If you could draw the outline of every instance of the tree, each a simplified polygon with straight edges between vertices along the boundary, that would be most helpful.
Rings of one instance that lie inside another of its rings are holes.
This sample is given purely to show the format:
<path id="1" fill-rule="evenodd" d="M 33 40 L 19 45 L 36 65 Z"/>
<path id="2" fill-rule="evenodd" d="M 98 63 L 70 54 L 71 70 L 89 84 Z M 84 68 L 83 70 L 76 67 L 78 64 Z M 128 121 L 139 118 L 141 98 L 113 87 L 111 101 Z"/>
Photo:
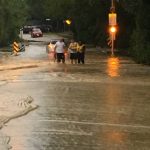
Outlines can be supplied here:
<path id="1" fill-rule="evenodd" d="M 25 0 L 28 1 L 30 11 L 32 16 L 41 18 L 52 18 L 57 20 L 57 21 L 62 23 L 64 19 L 68 18 L 72 20 L 71 29 L 73 32 L 74 36 L 77 40 L 81 40 L 87 43 L 93 43 L 96 45 L 98 44 L 102 46 L 106 46 L 107 33 L 108 23 L 108 15 L 111 3 L 111 0 L 108 1 L 104 0 L 64 0 L 63 1 L 59 0 L 44 0 L 42 3 L 42 0 Z M 130 46 L 131 51 L 130 53 L 140 62 L 144 62 L 148 63 L 150 60 L 149 47 L 149 28 L 150 26 L 149 21 L 150 17 L 149 13 L 150 9 L 149 4 L 150 4 L 149 0 L 116 0 L 116 9 L 118 16 L 118 23 L 119 29 L 117 37 L 117 48 L 129 48 Z M 40 11 L 37 11 L 38 6 L 40 9 Z M 33 6 L 34 2 L 36 4 Z"/>
<path id="2" fill-rule="evenodd" d="M 134 31 L 132 35 L 132 38 L 130 52 L 133 57 L 134 57 L 137 62 L 142 63 L 150 64 L 150 50 L 149 52 L 150 46 L 150 36 L 149 38 L 150 32 L 150 21 L 149 23 L 150 17 L 150 13 L 149 15 L 150 9 L 150 2 L 147 0 L 138 0 L 130 1 L 128 0 L 126 3 L 127 6 L 129 6 L 124 8 L 128 10 L 128 11 L 134 15 L 135 21 L 135 27 Z M 125 1 L 123 0 L 124 3 L 122 4 L 125 4 Z"/>
<path id="3" fill-rule="evenodd" d="M 69 13 L 71 8 L 70 8 L 73 3 L 74 0 L 62 0 L 64 1 L 56 0 L 45 0 L 44 2 L 43 0 L 44 11 L 43 9 L 45 17 L 49 17 L 63 19 L 67 16 L 68 16 Z"/>
<path id="4" fill-rule="evenodd" d="M 44 18 L 44 12 L 45 8 L 43 7 L 47 7 L 45 5 L 45 1 L 47 0 L 42 1 L 44 0 L 26 0 L 26 3 L 28 7 L 28 15 L 29 13 L 28 19 L 39 19 Z"/>
<path id="5" fill-rule="evenodd" d="M 2 46 L 6 45 L 10 42 L 18 37 L 18 35 L 19 31 L 22 26 L 23 23 L 26 19 L 26 13 L 25 11 L 26 7 L 25 3 L 26 4 L 24 0 L 0 0 L 0 32 L 0 46 Z"/>
<path id="6" fill-rule="evenodd" d="M 84 0 L 80 1 L 79 0 L 75 0 L 74 3 L 74 4 L 71 8 L 70 15 L 73 20 L 73 30 L 77 39 L 80 40 L 84 41 L 88 43 L 93 43 L 95 44 L 100 43 L 104 43 L 106 36 L 105 32 L 106 32 L 107 13 L 107 5 L 108 3 L 104 1 L 95 0 L 95 1 L 88 0 Z"/>

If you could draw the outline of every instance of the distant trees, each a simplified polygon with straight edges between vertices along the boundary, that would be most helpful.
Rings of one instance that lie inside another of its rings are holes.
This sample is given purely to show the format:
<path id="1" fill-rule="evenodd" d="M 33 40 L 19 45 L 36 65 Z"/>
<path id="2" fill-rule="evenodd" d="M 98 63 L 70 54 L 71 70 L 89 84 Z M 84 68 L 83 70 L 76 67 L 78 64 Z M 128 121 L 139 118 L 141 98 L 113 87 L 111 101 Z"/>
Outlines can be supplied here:
<path id="1" fill-rule="evenodd" d="M 29 19 L 44 19 L 48 18 L 52 19 L 57 20 L 63 24 L 63 20 L 68 18 L 72 20 L 71 29 L 76 39 L 84 41 L 87 43 L 92 43 L 96 45 L 105 46 L 107 44 L 106 40 L 108 35 L 107 31 L 108 25 L 108 15 L 111 3 L 111 0 L 0 0 L 0 45 L 6 45 L 8 41 L 10 41 L 17 37 L 20 28 L 23 24 L 26 19 L 27 14 Z M 150 0 L 116 0 L 116 9 L 118 21 L 118 33 L 116 42 L 117 48 L 124 49 L 130 49 L 130 54 L 139 62 L 146 63 L 150 63 L 150 27 Z"/>
<path id="2" fill-rule="evenodd" d="M 26 13 L 25 8 L 26 10 L 26 5 L 24 0 L 0 0 L 0 46 L 2 46 L 6 45 L 14 39 L 18 37 L 19 30 L 23 23 L 26 19 Z"/>
<path id="3" fill-rule="evenodd" d="M 75 36 L 78 40 L 81 40 L 88 43 L 94 43 L 95 45 L 100 44 L 101 46 L 106 44 L 106 39 L 107 33 L 106 35 L 108 20 L 108 11 L 109 5 L 108 1 L 102 0 L 101 1 L 97 0 L 91 1 L 93 0 L 85 0 L 79 1 L 81 0 L 75 0 L 73 4 L 70 9 L 70 13 L 69 14 L 73 21 L 72 28 L 73 31 Z"/>
<path id="4" fill-rule="evenodd" d="M 133 31 L 131 43 L 130 48 L 130 54 L 134 57 L 137 62 L 141 63 L 150 64 L 150 12 L 150 1 L 148 0 L 131 0 L 133 1 L 127 0 L 122 0 L 125 7 L 124 8 L 132 14 L 134 15 L 135 27 Z"/>
<path id="5" fill-rule="evenodd" d="M 108 15 L 111 3 L 111 1 L 101 0 L 70 0 L 62 0 L 64 1 L 56 0 L 44 0 L 43 2 L 39 3 L 41 0 L 28 0 L 31 6 L 34 18 L 38 18 L 35 16 L 43 16 L 46 18 L 52 18 L 63 21 L 63 19 L 69 18 L 72 20 L 71 29 L 73 32 L 74 36 L 76 39 L 84 41 L 88 43 L 92 43 L 96 45 L 106 46 L 107 44 L 108 32 L 107 34 L 108 22 Z M 120 47 L 126 47 L 126 49 L 129 45 L 129 37 L 132 31 L 133 25 L 132 17 L 123 7 L 120 3 L 117 3 L 118 7 L 117 8 L 119 24 L 120 25 L 122 26 L 119 28 L 124 30 L 120 30 L 121 34 L 118 34 L 118 39 L 117 46 Z M 37 10 L 36 5 L 39 5 L 40 11 L 37 12 Z M 34 3 L 34 1 L 36 1 L 35 7 L 34 5 L 30 3 Z"/>
<path id="6" fill-rule="evenodd" d="M 44 10 L 43 10 L 45 17 L 50 17 L 58 19 L 65 19 L 69 18 L 72 20 L 71 29 L 73 32 L 74 33 L 74 37 L 79 40 L 79 39 L 89 43 L 91 43 L 98 44 L 96 43 L 102 44 L 100 45 L 106 44 L 106 27 L 107 21 L 108 23 L 107 17 L 109 2 L 105 0 L 79 0 L 62 0 L 64 1 L 56 0 L 44 0 L 42 4 L 44 6 Z"/>
<path id="7" fill-rule="evenodd" d="M 46 0 L 25 0 L 26 3 L 28 7 L 27 14 L 28 12 L 28 19 L 40 19 L 45 17 L 44 14 L 44 10 L 46 6 L 44 5 L 46 4 L 44 4 Z"/>

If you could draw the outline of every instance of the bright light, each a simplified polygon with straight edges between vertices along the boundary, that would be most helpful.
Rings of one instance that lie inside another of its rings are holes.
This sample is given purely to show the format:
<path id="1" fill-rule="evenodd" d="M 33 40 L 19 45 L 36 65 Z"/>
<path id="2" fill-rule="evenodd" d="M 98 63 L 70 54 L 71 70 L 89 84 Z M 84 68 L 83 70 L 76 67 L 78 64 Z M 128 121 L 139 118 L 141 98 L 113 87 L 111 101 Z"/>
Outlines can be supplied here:
<path id="1" fill-rule="evenodd" d="M 116 31 L 116 27 L 112 26 L 111 28 L 110 26 L 110 31 L 111 33 L 115 33 Z"/>
<path id="2" fill-rule="evenodd" d="M 120 76 L 120 60 L 119 59 L 115 57 L 110 57 L 112 58 L 108 58 L 107 67 L 107 72 L 109 76 L 113 78 L 113 77 L 117 77 Z"/>
<path id="3" fill-rule="evenodd" d="M 115 13 L 109 13 L 109 24 L 110 26 L 114 26 L 117 25 L 117 14 Z"/>
<path id="4" fill-rule="evenodd" d="M 71 24 L 71 20 L 65 20 L 65 21 L 69 26 Z"/>
<path id="5" fill-rule="evenodd" d="M 46 21 L 50 21 L 52 19 L 47 18 Z"/>

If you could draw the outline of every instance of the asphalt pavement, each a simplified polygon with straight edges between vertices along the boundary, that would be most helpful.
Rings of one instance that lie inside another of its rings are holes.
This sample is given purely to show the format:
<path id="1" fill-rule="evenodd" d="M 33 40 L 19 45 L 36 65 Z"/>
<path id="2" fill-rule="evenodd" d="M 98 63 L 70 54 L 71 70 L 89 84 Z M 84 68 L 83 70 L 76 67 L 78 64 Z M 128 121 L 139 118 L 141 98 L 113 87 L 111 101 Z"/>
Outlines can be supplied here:
<path id="1" fill-rule="evenodd" d="M 0 81 L 5 83 L 0 88 L 0 99 L 9 97 L 16 100 L 20 97 L 25 97 L 30 96 L 34 99 L 34 103 L 39 106 L 38 108 L 24 116 L 9 121 L 1 130 L 2 133 L 10 138 L 9 146 L 11 144 L 13 150 L 150 150 L 150 122 L 149 118 L 150 112 L 150 95 L 149 91 L 150 87 L 150 70 L 149 66 L 145 66 L 134 63 L 132 60 L 126 57 L 112 57 L 105 55 L 101 55 L 100 51 L 95 49 L 87 50 L 85 64 L 71 65 L 69 59 L 66 62 L 66 64 L 58 64 L 50 61 L 45 51 L 45 45 L 37 45 L 32 44 L 27 47 L 25 52 L 16 57 L 11 57 L 7 64 L 8 66 L 3 65 L 3 69 L 1 70 Z M 27 66 L 14 69 L 6 69 L 11 67 L 11 61 L 16 66 Z"/>

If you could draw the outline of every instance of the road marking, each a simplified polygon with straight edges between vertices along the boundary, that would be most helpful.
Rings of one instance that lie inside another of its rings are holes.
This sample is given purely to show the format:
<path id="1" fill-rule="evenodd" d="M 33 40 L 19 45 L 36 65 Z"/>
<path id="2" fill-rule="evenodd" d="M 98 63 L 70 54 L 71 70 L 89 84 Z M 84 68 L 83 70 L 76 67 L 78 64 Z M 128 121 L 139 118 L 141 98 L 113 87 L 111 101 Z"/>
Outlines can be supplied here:
<path id="1" fill-rule="evenodd" d="M 132 128 L 137 128 L 150 129 L 150 126 L 139 125 L 135 125 L 121 124 L 106 123 L 89 122 L 84 122 L 74 121 L 60 120 L 39 120 L 42 121 L 54 122 L 59 123 L 70 123 L 77 124 L 86 125 L 90 125 L 105 126 L 119 127 Z"/>
<path id="2" fill-rule="evenodd" d="M 59 130 L 51 129 L 51 130 L 37 131 L 33 131 L 36 133 L 40 133 L 40 131 L 43 135 L 44 133 L 47 134 L 58 134 L 62 135 L 60 134 L 65 135 L 63 134 L 69 135 L 67 134 L 74 135 L 79 135 L 92 136 L 93 134 L 91 132 L 89 133 L 82 131 L 78 131 L 64 130 Z"/>

